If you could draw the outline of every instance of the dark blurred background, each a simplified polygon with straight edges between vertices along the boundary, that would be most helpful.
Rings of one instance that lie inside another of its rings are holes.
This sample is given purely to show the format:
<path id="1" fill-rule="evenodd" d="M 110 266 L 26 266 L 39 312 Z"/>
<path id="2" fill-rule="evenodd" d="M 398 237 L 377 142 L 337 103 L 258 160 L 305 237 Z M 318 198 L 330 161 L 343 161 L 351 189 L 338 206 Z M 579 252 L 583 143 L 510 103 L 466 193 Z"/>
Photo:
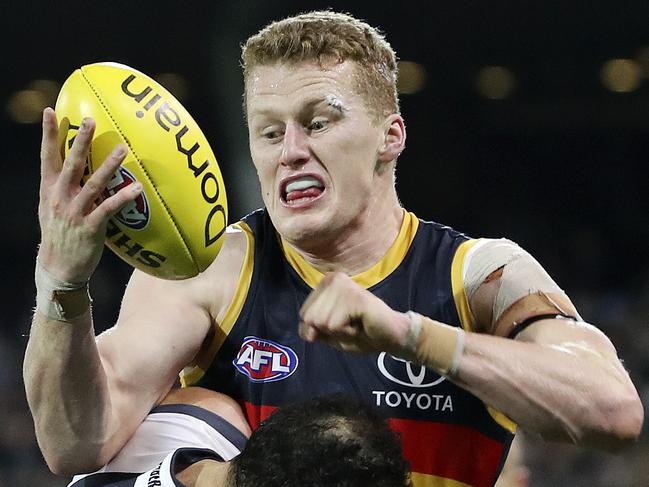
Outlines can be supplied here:
<path id="1" fill-rule="evenodd" d="M 240 105 L 242 84 L 239 65 L 239 44 L 271 20 L 302 11 L 328 7 L 349 12 L 384 30 L 401 60 L 400 98 L 408 130 L 408 146 L 398 165 L 398 189 L 403 204 L 421 217 L 442 222 L 475 236 L 508 237 L 530 250 L 568 292 L 585 318 L 598 324 L 611 337 L 631 373 L 646 406 L 649 402 L 649 240 L 648 211 L 649 95 L 649 4 L 648 0 L 564 2 L 501 1 L 397 2 L 288 0 L 224 2 L 119 1 L 59 2 L 5 0 L 0 7 L 1 58 L 0 101 L 2 229 L 0 364 L 0 486 L 64 486 L 67 481 L 50 475 L 38 451 L 22 385 L 21 366 L 34 299 L 33 264 L 39 237 L 37 209 L 41 109 L 53 104 L 60 85 L 75 68 L 88 63 L 110 60 L 125 63 L 157 78 L 185 104 L 210 140 L 226 179 L 232 222 L 259 204 L 258 187 L 250 159 Z M 646 427 L 639 444 L 617 457 L 525 438 L 524 453 L 532 486 L 645 487 L 649 486 L 649 436 Z M 107 251 L 91 284 L 98 332 L 113 324 L 130 269 Z"/>

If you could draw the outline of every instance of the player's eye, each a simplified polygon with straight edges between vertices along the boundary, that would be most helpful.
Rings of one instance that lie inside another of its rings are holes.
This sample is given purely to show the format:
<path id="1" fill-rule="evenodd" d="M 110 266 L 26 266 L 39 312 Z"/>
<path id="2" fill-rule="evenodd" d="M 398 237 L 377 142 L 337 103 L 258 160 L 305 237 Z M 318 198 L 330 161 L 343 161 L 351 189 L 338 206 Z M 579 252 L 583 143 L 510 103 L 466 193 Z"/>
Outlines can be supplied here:
<path id="1" fill-rule="evenodd" d="M 318 131 L 322 130 L 328 126 L 329 121 L 326 119 L 317 118 L 319 119 L 315 119 L 308 125 L 308 129 L 311 131 Z"/>
<path id="2" fill-rule="evenodd" d="M 278 139 L 282 136 L 282 132 L 278 129 L 274 128 L 270 128 L 262 131 L 261 134 L 262 138 L 273 141 Z"/>

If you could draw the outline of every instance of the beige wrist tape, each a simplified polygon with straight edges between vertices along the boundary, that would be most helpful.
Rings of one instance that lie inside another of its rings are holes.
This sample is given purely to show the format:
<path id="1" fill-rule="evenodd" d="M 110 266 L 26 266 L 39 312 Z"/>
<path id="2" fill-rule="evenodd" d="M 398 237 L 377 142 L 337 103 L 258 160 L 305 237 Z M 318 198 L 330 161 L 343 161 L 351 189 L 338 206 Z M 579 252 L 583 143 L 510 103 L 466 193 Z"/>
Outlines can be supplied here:
<path id="1" fill-rule="evenodd" d="M 451 377 L 457 374 L 464 351 L 466 336 L 464 330 L 458 327 L 453 327 L 430 319 L 412 311 L 407 312 L 410 319 L 410 327 L 406 342 L 406 346 L 409 354 L 414 357 L 415 362 L 432 368 L 442 375 Z"/>
<path id="2" fill-rule="evenodd" d="M 47 271 L 42 265 L 37 257 L 35 272 L 35 281 L 37 290 L 36 303 L 36 309 L 50 320 L 62 321 L 65 322 L 83 315 L 89 309 L 91 302 L 88 287 L 88 281 L 80 283 L 72 283 L 61 280 Z"/>

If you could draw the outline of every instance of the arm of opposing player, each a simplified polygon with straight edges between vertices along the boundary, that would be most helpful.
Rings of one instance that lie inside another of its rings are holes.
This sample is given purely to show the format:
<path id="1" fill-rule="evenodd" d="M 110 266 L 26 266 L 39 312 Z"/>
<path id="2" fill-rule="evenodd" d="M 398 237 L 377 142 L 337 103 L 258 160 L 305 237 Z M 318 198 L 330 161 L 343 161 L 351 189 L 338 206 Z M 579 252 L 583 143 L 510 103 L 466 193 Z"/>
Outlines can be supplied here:
<path id="1" fill-rule="evenodd" d="M 485 325 L 482 330 L 488 333 L 467 333 L 465 349 L 454 381 L 509 417 L 526 430 L 537 433 L 546 438 L 566 440 L 577 444 L 615 450 L 632 442 L 639 436 L 643 421 L 643 409 L 637 393 L 612 344 L 601 331 L 589 324 L 564 318 L 547 319 L 536 321 L 517 335 L 515 340 L 506 337 L 517 324 L 530 317 L 561 312 L 578 317 L 578 313 L 565 294 L 559 293 L 533 293 L 518 299 L 499 316 L 493 326 Z M 471 302 L 477 323 L 491 323 L 493 304 L 501 283 L 501 271 L 496 271 L 496 278 L 483 283 Z"/>

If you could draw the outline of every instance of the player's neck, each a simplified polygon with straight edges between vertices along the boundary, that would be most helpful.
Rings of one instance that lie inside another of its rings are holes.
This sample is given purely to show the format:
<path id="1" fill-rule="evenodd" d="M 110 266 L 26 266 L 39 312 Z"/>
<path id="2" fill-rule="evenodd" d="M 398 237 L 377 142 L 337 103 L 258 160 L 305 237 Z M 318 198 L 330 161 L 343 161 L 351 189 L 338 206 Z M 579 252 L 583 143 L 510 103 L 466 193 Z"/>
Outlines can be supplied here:
<path id="1" fill-rule="evenodd" d="M 395 241 L 400 231 L 404 216 L 404 210 L 399 204 L 395 193 L 394 198 L 383 198 L 382 204 L 370 206 L 367 211 L 360 215 L 342 233 L 324 241 L 320 240 L 316 246 L 294 246 L 299 254 L 312 266 L 323 273 L 337 271 L 352 276 L 367 270 L 382 259 Z"/>

